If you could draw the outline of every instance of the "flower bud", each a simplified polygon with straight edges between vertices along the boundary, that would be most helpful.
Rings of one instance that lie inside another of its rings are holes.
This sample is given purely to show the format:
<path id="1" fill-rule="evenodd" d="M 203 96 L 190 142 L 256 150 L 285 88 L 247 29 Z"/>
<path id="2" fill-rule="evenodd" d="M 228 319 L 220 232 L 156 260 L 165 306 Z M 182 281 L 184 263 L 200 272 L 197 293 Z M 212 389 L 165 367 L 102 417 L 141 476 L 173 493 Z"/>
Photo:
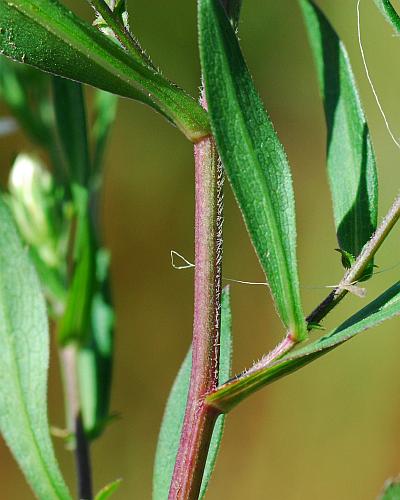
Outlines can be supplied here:
<path id="1" fill-rule="evenodd" d="M 50 267 L 57 267 L 62 260 L 62 220 L 61 211 L 57 205 L 57 195 L 51 174 L 43 166 L 39 159 L 31 155 L 22 153 L 18 155 L 12 168 L 9 179 L 10 203 L 16 222 L 22 237 L 37 253 L 43 262 Z"/>

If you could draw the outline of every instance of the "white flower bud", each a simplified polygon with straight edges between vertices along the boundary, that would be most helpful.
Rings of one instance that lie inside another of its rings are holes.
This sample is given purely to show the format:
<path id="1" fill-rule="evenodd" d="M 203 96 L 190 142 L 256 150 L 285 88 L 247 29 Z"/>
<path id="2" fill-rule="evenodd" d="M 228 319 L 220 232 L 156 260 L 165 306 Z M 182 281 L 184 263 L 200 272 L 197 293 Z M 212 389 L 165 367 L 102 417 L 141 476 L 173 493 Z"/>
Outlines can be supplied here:
<path id="1" fill-rule="evenodd" d="M 38 158 L 27 154 L 19 154 L 16 159 L 12 168 L 9 179 L 10 203 L 17 225 L 24 240 L 36 250 L 43 262 L 52 267 L 57 266 L 60 260 L 59 244 L 60 240 L 60 234 L 57 230 L 58 217 L 56 211 L 55 191 L 51 174 L 46 170 Z"/>

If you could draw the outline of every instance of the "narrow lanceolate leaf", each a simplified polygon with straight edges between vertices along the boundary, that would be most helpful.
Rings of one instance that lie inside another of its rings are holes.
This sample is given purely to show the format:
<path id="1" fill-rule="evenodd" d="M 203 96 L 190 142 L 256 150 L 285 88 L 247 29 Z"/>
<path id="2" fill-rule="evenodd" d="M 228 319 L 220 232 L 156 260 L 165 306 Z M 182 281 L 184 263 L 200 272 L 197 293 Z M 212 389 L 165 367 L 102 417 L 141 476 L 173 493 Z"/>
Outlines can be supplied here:
<path id="1" fill-rule="evenodd" d="M 329 334 L 303 348 L 285 356 L 268 367 L 248 376 L 244 376 L 228 382 L 207 398 L 208 403 L 214 405 L 222 411 L 227 412 L 242 400 L 261 388 L 299 369 L 332 350 L 360 333 L 400 314 L 400 283 L 399 281 L 380 296 L 358 312 Z"/>
<path id="2" fill-rule="evenodd" d="M 88 338 L 90 319 L 91 307 L 94 290 L 95 278 L 95 236 L 93 223 L 89 209 L 89 194 L 85 187 L 75 184 L 72 185 L 73 200 L 76 217 L 71 229 L 73 232 L 73 243 L 72 262 L 73 266 L 71 280 L 67 298 L 65 311 L 59 323 L 58 331 L 60 344 L 66 345 L 71 342 L 77 341 L 84 343 Z"/>
<path id="3" fill-rule="evenodd" d="M 388 21 L 392 26 L 398 35 L 400 32 L 400 16 L 399 16 L 389 0 L 374 0 L 376 4 L 385 16 Z"/>
<path id="4" fill-rule="evenodd" d="M 158 441 L 153 474 L 153 500 L 167 500 L 179 443 L 181 430 L 184 417 L 190 380 L 191 364 L 191 348 L 189 350 L 175 380 L 169 396 L 164 415 Z M 231 316 L 229 291 L 227 287 L 223 292 L 221 310 L 220 369 L 219 378 L 220 382 L 229 378 L 231 363 Z M 203 498 L 214 467 L 222 436 L 224 424 L 224 416 L 219 416 L 215 426 L 209 450 L 199 498 Z"/>
<path id="5" fill-rule="evenodd" d="M 71 498 L 58 468 L 49 434 L 46 403 L 47 399 L 47 375 L 49 359 L 49 337 L 46 308 L 38 280 L 29 259 L 27 251 L 22 245 L 19 239 L 10 214 L 3 201 L 0 198 L 0 384 L 0 429 L 3 436 L 36 496 L 41 499 L 58 500 Z"/>
<path id="6" fill-rule="evenodd" d="M 297 340 L 305 339 L 306 331 L 300 298 L 296 254 L 296 239 L 295 210 L 291 176 L 286 155 L 256 90 L 244 60 L 234 31 L 219 0 L 199 0 L 199 33 L 201 62 L 211 123 L 220 155 L 243 214 L 249 232 L 260 262 L 266 274 L 279 313 L 283 322 Z"/>
<path id="7" fill-rule="evenodd" d="M 62 78 L 57 77 L 53 77 L 52 81 L 54 105 L 58 136 L 63 154 L 67 170 L 67 177 L 71 183 L 75 182 L 83 186 L 87 186 L 90 176 L 91 165 L 90 165 L 85 104 L 82 85 L 76 82 Z"/>
<path id="8" fill-rule="evenodd" d="M 57 1 L 41 0 L 0 0 L 0 52 L 15 60 L 35 66 L 42 70 L 97 87 L 119 95 L 135 99 L 148 104 L 162 113 L 180 129 L 188 138 L 194 142 L 209 134 L 209 128 L 207 114 L 193 99 L 166 79 L 158 72 L 134 60 L 120 47 L 93 27 L 79 19 Z"/>
<path id="9" fill-rule="evenodd" d="M 390 480 L 385 483 L 384 490 L 382 494 L 379 498 L 379 500 L 400 500 L 400 483 L 398 479 L 396 480 Z"/>
<path id="10" fill-rule="evenodd" d="M 348 267 L 345 258 L 347 253 L 354 257 L 358 256 L 362 248 L 376 229 L 378 200 L 378 187 L 375 157 L 366 120 L 363 112 L 347 52 L 339 37 L 318 7 L 311 0 L 299 0 L 302 10 L 316 65 L 320 91 L 323 98 L 327 125 L 327 160 L 328 174 L 331 191 L 338 242 L 343 256 L 342 262 Z"/>

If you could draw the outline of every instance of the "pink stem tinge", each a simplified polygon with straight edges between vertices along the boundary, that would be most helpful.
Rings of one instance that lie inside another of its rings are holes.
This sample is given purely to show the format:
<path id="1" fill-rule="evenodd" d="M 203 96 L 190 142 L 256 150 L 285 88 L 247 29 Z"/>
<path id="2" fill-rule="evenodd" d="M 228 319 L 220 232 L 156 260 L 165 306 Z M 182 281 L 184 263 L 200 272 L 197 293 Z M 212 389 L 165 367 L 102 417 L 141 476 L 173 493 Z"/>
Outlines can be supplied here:
<path id="1" fill-rule="evenodd" d="M 218 411 L 204 403 L 206 394 L 216 389 L 218 382 L 221 284 L 222 236 L 222 195 L 223 173 L 213 138 L 209 136 L 197 143 L 194 148 L 195 164 L 195 252 L 194 319 L 192 349 L 192 368 L 188 398 L 180 442 L 169 494 L 169 500 L 186 499 L 197 499 L 200 489 L 209 446 Z"/>

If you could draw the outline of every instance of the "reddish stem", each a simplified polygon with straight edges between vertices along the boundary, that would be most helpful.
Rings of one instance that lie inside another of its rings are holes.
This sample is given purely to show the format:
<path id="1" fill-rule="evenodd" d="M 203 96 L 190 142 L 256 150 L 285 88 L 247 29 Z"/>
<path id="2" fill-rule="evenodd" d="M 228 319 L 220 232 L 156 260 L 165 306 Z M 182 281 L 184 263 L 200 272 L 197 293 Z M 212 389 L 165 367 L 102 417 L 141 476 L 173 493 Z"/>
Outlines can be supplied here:
<path id="1" fill-rule="evenodd" d="M 218 411 L 204 403 L 205 395 L 216 388 L 218 383 L 221 279 L 222 239 L 222 184 L 223 174 L 213 138 L 207 137 L 196 144 L 194 149 L 195 161 L 195 262 L 194 319 L 192 349 L 192 370 L 188 398 L 180 442 L 169 494 L 169 500 L 197 499 L 200 489 L 209 446 Z"/>
<path id="2" fill-rule="evenodd" d="M 249 369 L 245 372 L 246 376 L 251 374 L 257 371 L 267 368 L 271 364 L 286 354 L 296 345 L 297 341 L 293 335 L 290 331 L 275 348 L 267 354 L 265 355 L 256 363 Z"/>

